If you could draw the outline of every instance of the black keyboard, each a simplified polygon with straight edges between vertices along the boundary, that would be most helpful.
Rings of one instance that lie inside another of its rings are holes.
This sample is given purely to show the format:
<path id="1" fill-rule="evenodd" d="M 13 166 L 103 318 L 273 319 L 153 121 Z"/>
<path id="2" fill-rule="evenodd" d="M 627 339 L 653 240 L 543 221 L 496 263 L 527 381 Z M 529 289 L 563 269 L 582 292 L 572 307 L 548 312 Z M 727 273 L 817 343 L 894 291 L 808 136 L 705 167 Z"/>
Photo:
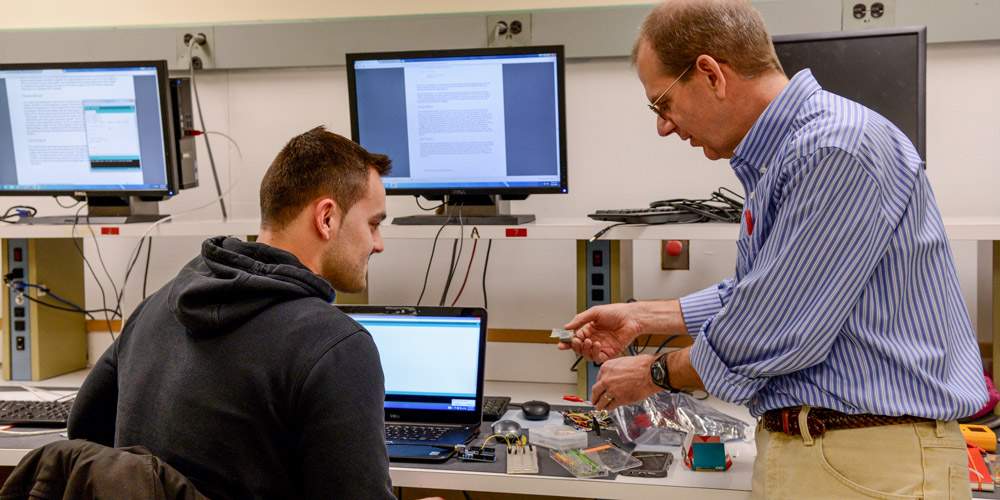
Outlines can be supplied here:
<path id="1" fill-rule="evenodd" d="M 506 411 L 511 400 L 511 397 L 499 396 L 485 396 L 483 402 L 483 408 L 482 417 L 483 421 L 495 421 L 502 417 Z"/>
<path id="2" fill-rule="evenodd" d="M 5 400 L 0 402 L 0 425 L 20 425 L 42 427 L 66 427 L 73 401 L 15 401 Z"/>
<path id="3" fill-rule="evenodd" d="M 653 224 L 676 223 L 694 222 L 703 218 L 699 215 L 686 211 L 682 211 L 669 207 L 648 208 L 599 210 L 587 216 L 592 219 L 601 221 L 620 222 L 635 224 Z"/>
<path id="4" fill-rule="evenodd" d="M 386 441 L 437 441 L 452 428 L 447 427 L 437 426 L 404 425 L 393 424 L 386 424 L 385 428 L 386 436 Z"/>

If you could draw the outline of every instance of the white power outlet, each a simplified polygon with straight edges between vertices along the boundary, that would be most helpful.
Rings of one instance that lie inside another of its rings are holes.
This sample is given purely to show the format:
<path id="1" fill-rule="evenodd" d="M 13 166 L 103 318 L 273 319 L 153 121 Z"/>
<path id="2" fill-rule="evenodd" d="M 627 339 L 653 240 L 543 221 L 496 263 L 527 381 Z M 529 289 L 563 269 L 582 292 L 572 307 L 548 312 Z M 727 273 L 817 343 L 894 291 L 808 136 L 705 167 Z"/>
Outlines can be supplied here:
<path id="1" fill-rule="evenodd" d="M 493 47 L 526 46 L 531 44 L 531 13 L 519 13 L 495 14 L 487 16 L 486 20 L 487 38 L 488 46 Z"/>
<path id="2" fill-rule="evenodd" d="M 881 28 L 890 28 L 895 26 L 895 0 L 842 0 L 842 30 L 849 30 Z"/>
<path id="3" fill-rule="evenodd" d="M 182 27 L 176 28 L 177 65 L 175 69 L 182 70 L 188 70 L 190 67 L 190 61 L 188 61 L 189 42 L 192 37 L 198 35 L 204 35 L 206 39 L 205 43 L 200 45 L 196 44 L 192 50 L 191 57 L 195 62 L 195 69 L 215 69 L 214 54 L 214 28 L 209 26 L 203 27 Z"/>

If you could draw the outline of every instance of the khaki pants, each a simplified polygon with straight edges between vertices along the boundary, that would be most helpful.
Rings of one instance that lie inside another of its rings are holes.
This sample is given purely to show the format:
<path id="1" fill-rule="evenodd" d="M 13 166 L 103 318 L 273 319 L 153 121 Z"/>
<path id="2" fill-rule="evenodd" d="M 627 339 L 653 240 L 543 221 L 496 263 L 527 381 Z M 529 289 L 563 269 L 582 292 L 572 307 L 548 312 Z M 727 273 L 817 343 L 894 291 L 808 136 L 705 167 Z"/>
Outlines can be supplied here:
<path id="1" fill-rule="evenodd" d="M 808 435 L 805 406 L 800 418 L 803 435 L 792 436 L 779 432 L 769 432 L 759 425 L 756 433 L 757 456 L 754 466 L 751 500 L 810 499 L 971 499 L 971 493 L 965 442 L 957 423 L 940 421 L 827 431 L 823 436 L 815 438 Z"/>

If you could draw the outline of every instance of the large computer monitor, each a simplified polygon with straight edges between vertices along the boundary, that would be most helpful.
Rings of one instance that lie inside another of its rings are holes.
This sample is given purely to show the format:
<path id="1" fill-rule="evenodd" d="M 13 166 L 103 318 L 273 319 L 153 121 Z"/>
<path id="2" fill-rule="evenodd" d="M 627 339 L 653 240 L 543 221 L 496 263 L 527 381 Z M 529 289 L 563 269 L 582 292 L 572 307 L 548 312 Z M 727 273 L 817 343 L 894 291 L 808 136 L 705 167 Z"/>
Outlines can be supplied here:
<path id="1" fill-rule="evenodd" d="M 156 200 L 172 196 L 177 188 L 175 153 L 166 61 L 107 62 L 30 64 L 0 64 L 0 195 L 18 195 L 70 196 L 87 200 L 91 216 L 114 216 L 116 223 L 158 219 Z"/>
<path id="2" fill-rule="evenodd" d="M 779 36 L 772 37 L 776 52 L 786 74 L 790 77 L 804 68 L 809 68 L 821 86 L 826 90 L 859 103 L 877 112 L 895 124 L 913 143 L 922 159 L 926 160 L 925 116 L 926 88 L 926 27 L 921 27 L 900 28 Z"/>
<path id="3" fill-rule="evenodd" d="M 388 194 L 422 196 L 447 202 L 438 215 L 396 218 L 393 223 L 426 224 L 459 223 L 458 206 L 467 224 L 517 224 L 535 220 L 533 215 L 509 215 L 509 199 L 521 199 L 533 193 L 567 193 L 564 70 L 563 46 L 538 46 L 477 49 L 346 54 L 353 139 L 370 151 L 388 155 L 394 164 L 391 174 L 382 178 Z"/>

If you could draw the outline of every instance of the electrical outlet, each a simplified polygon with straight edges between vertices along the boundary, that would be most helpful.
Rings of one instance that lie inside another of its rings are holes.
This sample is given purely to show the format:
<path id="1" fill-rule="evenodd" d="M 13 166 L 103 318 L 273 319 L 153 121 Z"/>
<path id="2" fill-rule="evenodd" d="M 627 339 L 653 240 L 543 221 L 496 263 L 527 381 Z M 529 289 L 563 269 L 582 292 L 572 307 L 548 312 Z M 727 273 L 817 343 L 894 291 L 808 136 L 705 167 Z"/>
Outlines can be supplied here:
<path id="1" fill-rule="evenodd" d="M 205 43 L 200 45 L 195 44 L 190 57 L 195 61 L 195 69 L 215 69 L 214 52 L 214 28 L 209 26 L 203 26 L 201 27 L 181 27 L 176 29 L 176 43 L 177 53 L 176 68 L 170 69 L 186 70 L 190 69 L 188 58 L 189 44 L 191 38 L 197 35 L 204 35 L 206 39 Z"/>
<path id="2" fill-rule="evenodd" d="M 890 28 L 895 26 L 895 0 L 881 0 L 877 1 L 867 0 L 842 0 L 842 30 L 851 30 L 881 28 Z"/>
<path id="3" fill-rule="evenodd" d="M 494 47 L 526 46 L 531 44 L 531 13 L 517 13 L 495 14 L 487 16 L 486 21 L 488 47 Z"/>

